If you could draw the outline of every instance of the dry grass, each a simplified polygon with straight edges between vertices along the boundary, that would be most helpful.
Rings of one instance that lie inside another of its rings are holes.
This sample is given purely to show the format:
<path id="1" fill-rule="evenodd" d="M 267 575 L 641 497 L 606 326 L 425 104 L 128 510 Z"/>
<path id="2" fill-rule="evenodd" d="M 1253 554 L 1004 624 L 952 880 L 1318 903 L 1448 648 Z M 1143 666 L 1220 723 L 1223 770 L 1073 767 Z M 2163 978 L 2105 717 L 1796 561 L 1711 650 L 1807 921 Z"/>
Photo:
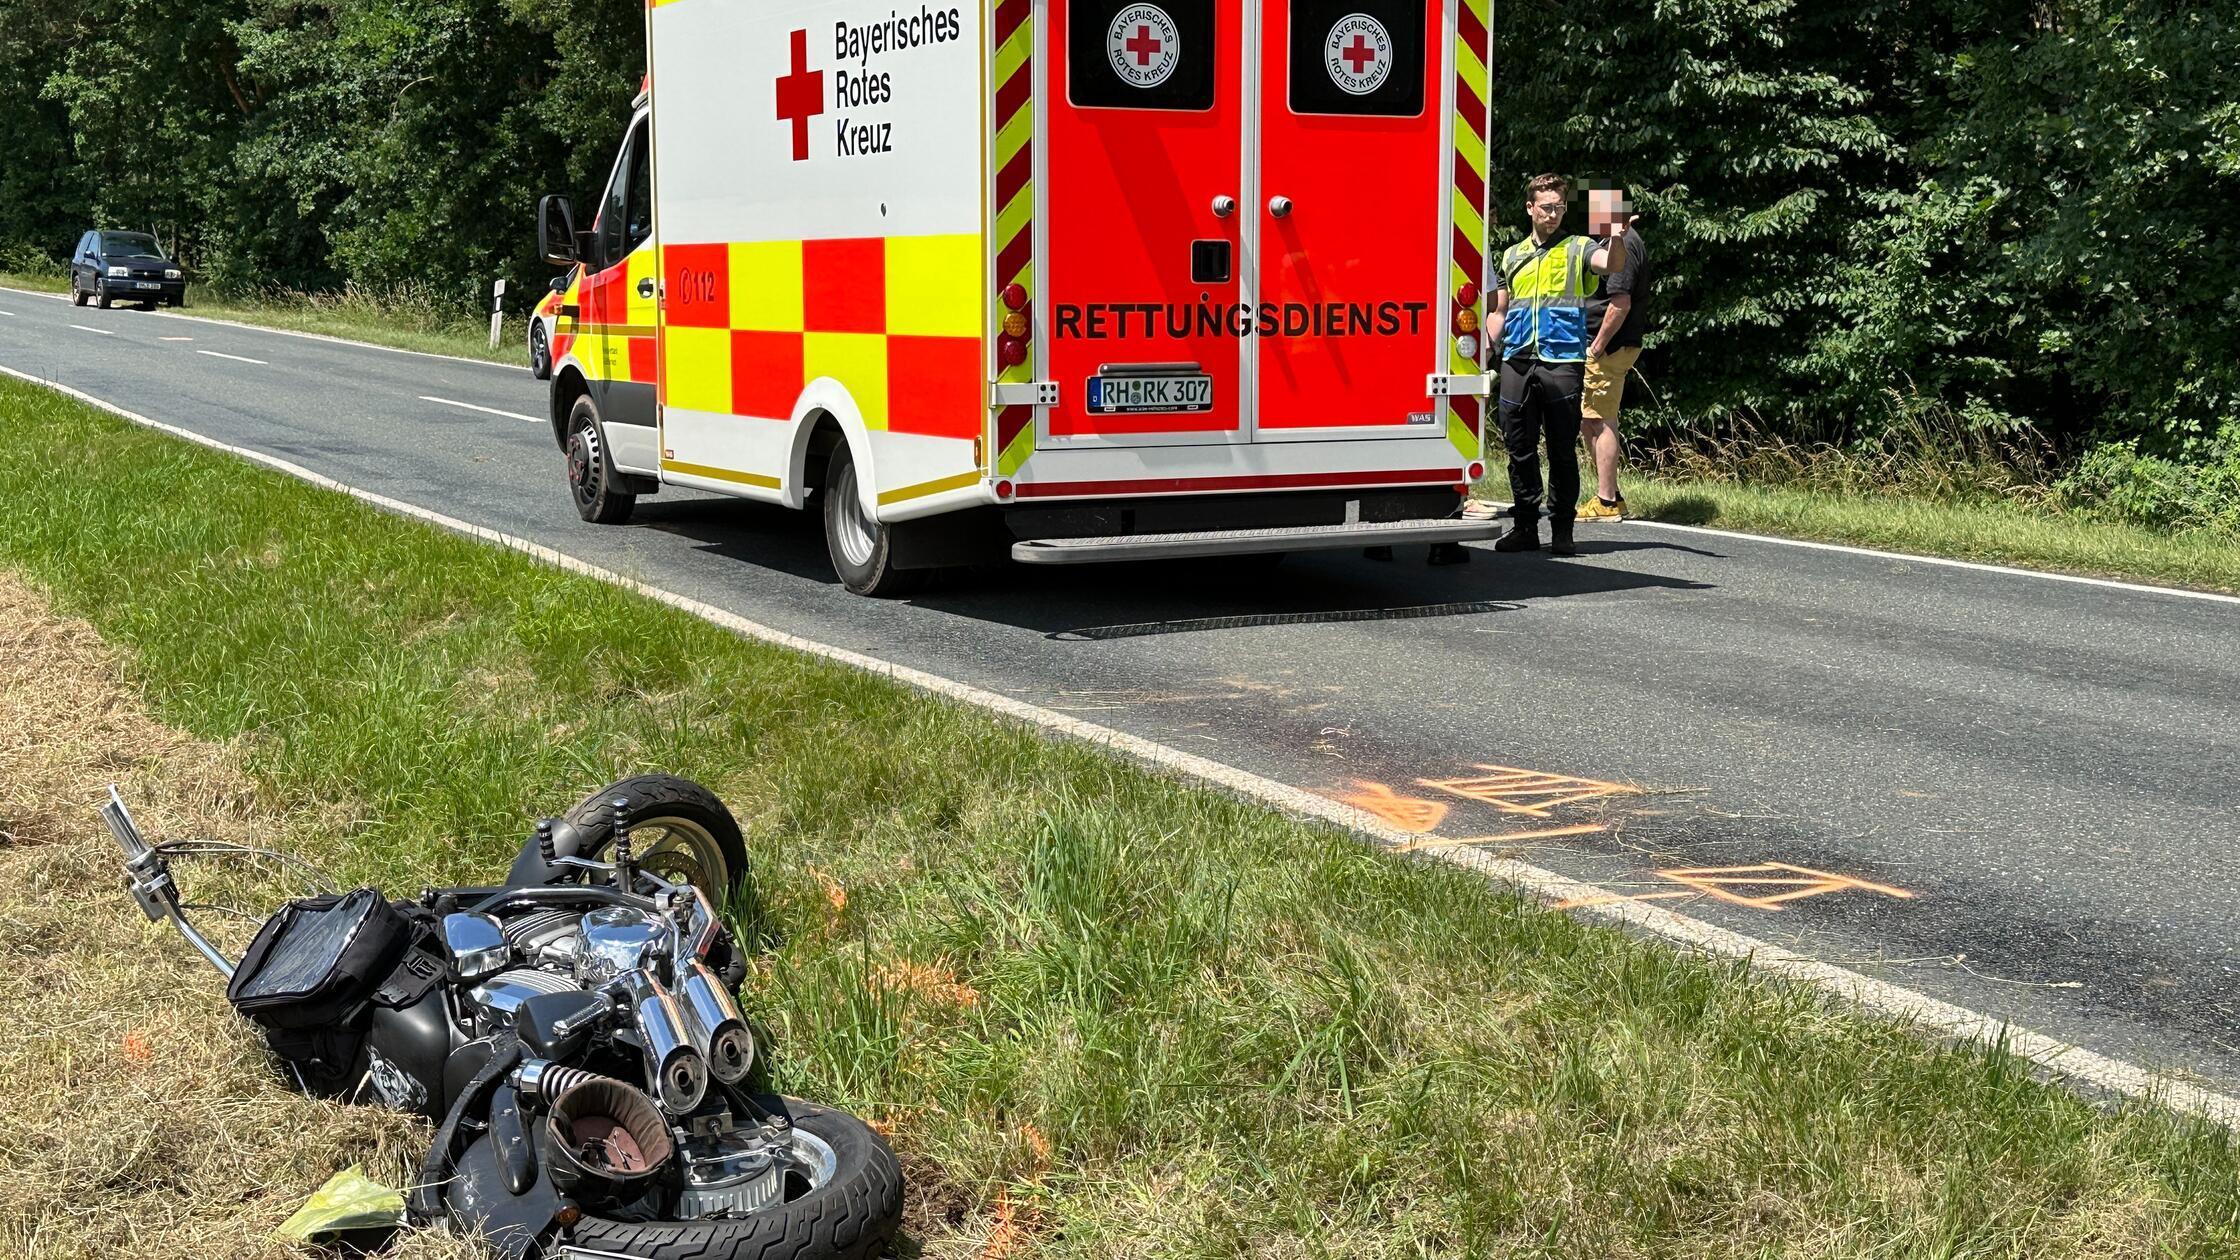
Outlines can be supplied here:
<path id="1" fill-rule="evenodd" d="M 1793 439 L 1746 416 L 1686 426 L 1628 453 L 1643 471 L 1667 480 L 1709 484 L 1768 486 L 1847 498 L 1877 499 L 1892 495 L 1937 504 L 2002 503 L 2056 514 L 2059 459 L 2049 440 L 2031 427 L 2005 433 L 1972 425 L 1948 409 L 1892 394 L 1890 424 L 1875 435 L 1843 443 Z"/>
<path id="2" fill-rule="evenodd" d="M 385 1184 L 402 1185 L 424 1148 L 426 1127 L 395 1112 L 309 1100 L 289 1092 L 273 1074 L 253 1033 L 229 1013 L 218 977 L 165 928 L 144 923 L 118 884 L 114 851 L 92 812 L 108 782 L 118 782 L 151 832 L 241 840 L 282 835 L 320 820 L 267 802 L 226 747 L 195 741 L 150 719 L 127 684 L 117 661 L 84 622 L 60 617 L 14 578 L 0 579 L 0 1018 L 0 1255 L 33 1257 L 222 1256 L 231 1260 L 299 1254 L 269 1235 L 329 1174 L 357 1161 Z M 397 1254 L 428 1259 L 473 1254 L 457 1241 L 415 1236 Z"/>

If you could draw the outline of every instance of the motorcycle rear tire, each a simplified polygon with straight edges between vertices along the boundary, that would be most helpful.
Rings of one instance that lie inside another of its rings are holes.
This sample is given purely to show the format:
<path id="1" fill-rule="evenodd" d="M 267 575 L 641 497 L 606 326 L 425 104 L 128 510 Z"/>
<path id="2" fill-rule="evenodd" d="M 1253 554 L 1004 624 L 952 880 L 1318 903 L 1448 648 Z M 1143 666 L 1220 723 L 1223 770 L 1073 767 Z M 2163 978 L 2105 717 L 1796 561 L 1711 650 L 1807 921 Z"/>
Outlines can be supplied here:
<path id="1" fill-rule="evenodd" d="M 570 1228 L 564 1241 L 585 1249 L 649 1260 L 865 1260 L 882 1255 L 898 1229 L 904 1201 L 901 1167 L 884 1141 L 865 1123 L 851 1115 L 796 1098 L 756 1095 L 754 1103 L 767 1111 L 786 1115 L 794 1126 L 823 1140 L 833 1150 L 837 1170 L 830 1180 L 792 1200 L 737 1219 L 678 1222 L 623 1222 L 585 1215 Z"/>

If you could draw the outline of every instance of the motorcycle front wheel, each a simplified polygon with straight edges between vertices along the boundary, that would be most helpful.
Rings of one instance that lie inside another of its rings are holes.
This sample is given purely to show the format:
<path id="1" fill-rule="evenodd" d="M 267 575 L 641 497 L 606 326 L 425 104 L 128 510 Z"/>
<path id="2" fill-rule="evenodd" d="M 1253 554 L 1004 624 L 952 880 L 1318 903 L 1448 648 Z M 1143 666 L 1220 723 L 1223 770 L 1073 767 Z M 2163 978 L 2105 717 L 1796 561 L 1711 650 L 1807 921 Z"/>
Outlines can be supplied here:
<path id="1" fill-rule="evenodd" d="M 612 802 L 619 797 L 627 801 L 624 820 L 637 866 L 670 881 L 690 883 L 708 893 L 714 904 L 722 907 L 748 871 L 748 858 L 739 824 L 721 800 L 700 784 L 677 776 L 649 774 L 618 781 L 584 798 L 564 816 L 569 825 L 597 838 L 582 856 L 606 861 L 611 844 Z"/>
<path id="2" fill-rule="evenodd" d="M 899 1164 L 882 1138 L 857 1117 L 796 1098 L 760 1094 L 751 1100 L 764 1112 L 788 1117 L 802 1170 L 787 1176 L 783 1201 L 737 1218 L 690 1221 L 621 1222 L 585 1214 L 567 1232 L 565 1242 L 588 1251 L 654 1260 L 869 1260 L 882 1254 L 898 1229 L 903 1205 L 903 1179 Z"/>

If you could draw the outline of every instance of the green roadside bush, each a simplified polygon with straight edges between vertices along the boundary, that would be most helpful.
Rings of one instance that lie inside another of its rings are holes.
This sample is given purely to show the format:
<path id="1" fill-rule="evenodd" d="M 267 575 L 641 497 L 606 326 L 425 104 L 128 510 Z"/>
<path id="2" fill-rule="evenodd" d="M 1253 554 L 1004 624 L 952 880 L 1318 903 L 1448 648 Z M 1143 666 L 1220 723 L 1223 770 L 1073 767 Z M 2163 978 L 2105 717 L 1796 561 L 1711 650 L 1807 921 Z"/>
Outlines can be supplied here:
<path id="1" fill-rule="evenodd" d="M 2057 485 L 2065 506 L 2087 514 L 2156 528 L 2217 530 L 2240 536 L 2240 425 L 2226 425 L 2206 447 L 2206 453 L 2193 463 L 2141 452 L 2139 440 L 2104 443 L 2091 449 Z"/>

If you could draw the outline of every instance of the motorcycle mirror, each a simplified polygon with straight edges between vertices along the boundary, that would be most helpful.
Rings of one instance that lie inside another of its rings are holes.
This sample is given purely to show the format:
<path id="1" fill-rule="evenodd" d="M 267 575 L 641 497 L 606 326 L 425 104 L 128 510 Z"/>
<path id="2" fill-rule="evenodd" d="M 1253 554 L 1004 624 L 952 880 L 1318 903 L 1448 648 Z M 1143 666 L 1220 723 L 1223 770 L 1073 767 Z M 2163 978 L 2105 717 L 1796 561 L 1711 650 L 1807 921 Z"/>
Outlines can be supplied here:
<path id="1" fill-rule="evenodd" d="M 589 1041 L 603 1016 L 610 1009 L 608 999 L 599 994 L 579 991 L 535 995 L 522 1002 L 515 1012 L 516 1032 L 531 1056 L 564 1062 L 574 1057 Z"/>

